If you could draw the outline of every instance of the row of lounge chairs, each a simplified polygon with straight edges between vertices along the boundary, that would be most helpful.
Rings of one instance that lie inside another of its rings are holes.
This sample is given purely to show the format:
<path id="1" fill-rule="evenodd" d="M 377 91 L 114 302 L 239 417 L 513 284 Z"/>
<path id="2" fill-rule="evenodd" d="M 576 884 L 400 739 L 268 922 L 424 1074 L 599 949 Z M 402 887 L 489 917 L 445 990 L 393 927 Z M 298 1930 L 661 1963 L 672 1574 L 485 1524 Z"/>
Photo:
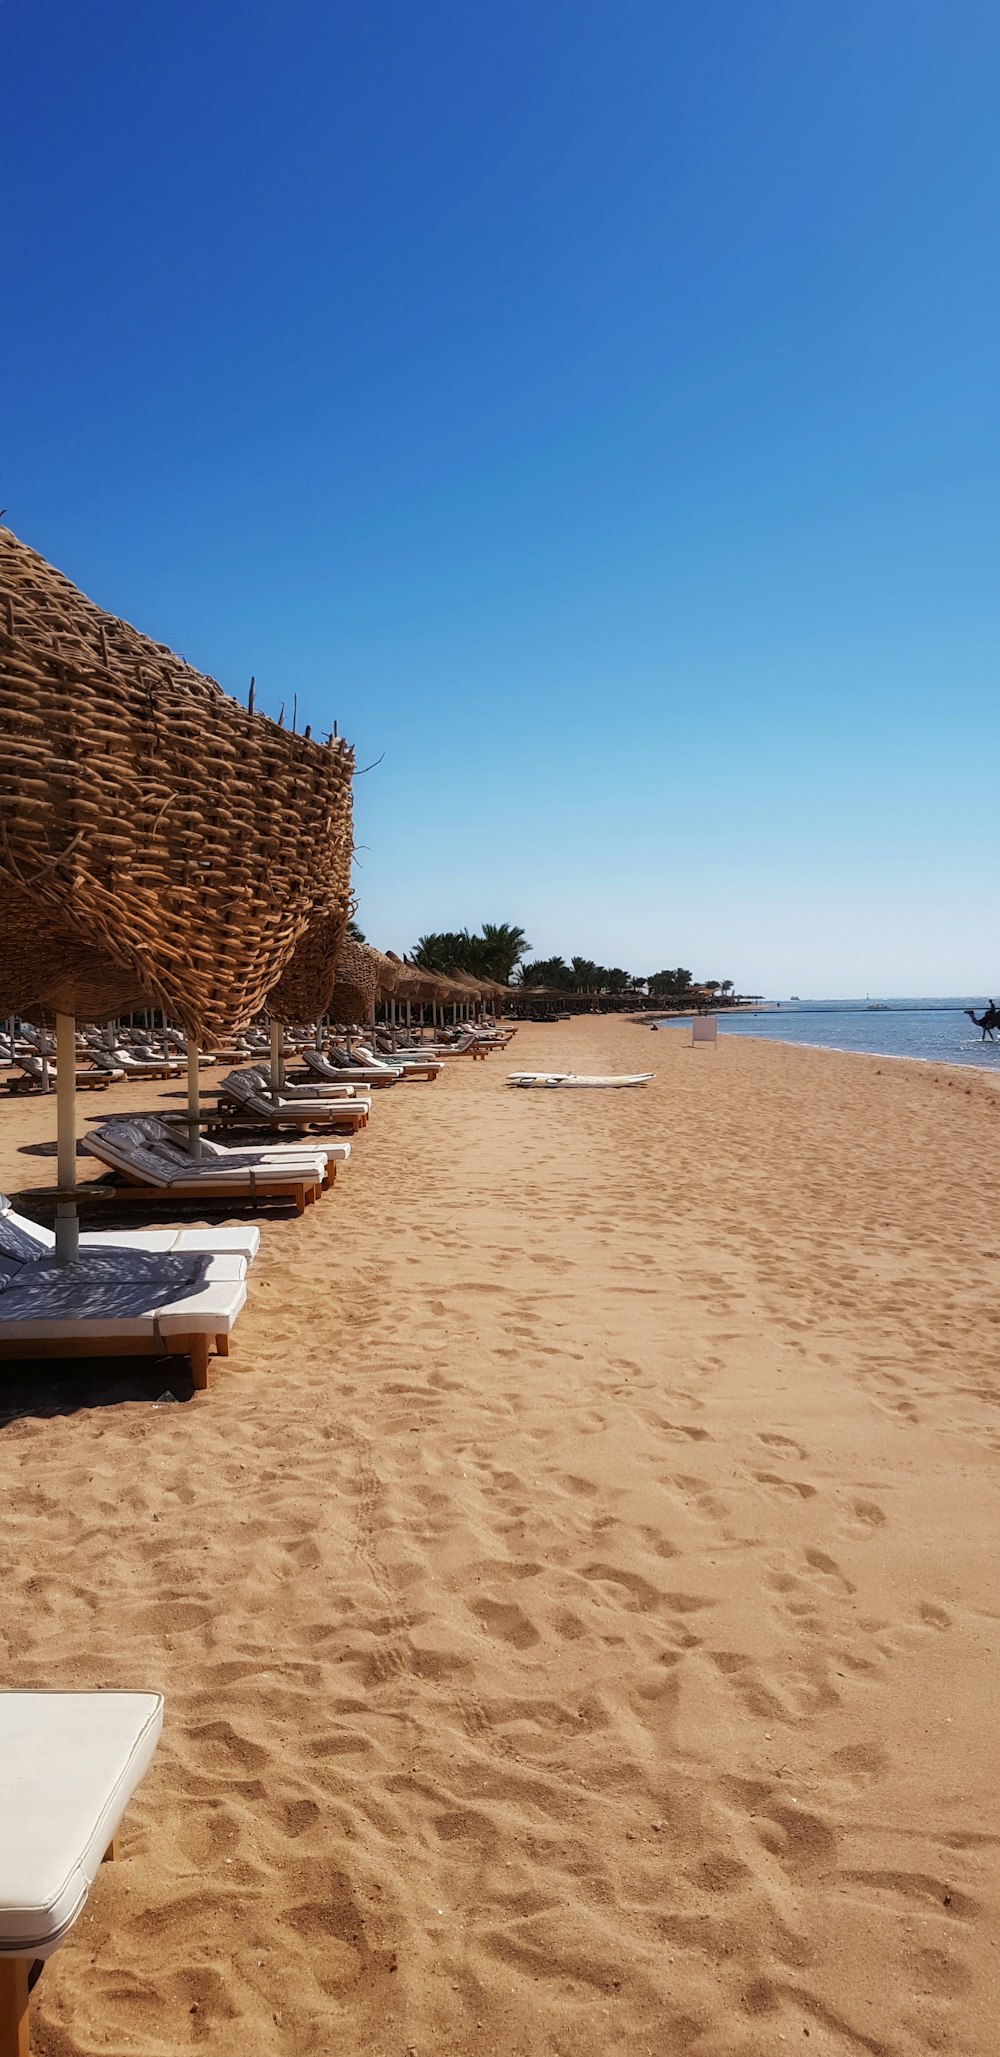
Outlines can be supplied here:
<path id="1" fill-rule="evenodd" d="M 287 1203 L 301 1214 L 333 1185 L 338 1167 L 350 1161 L 351 1139 L 368 1125 L 372 1102 L 370 1086 L 437 1078 L 444 1061 L 416 1048 L 386 1056 L 363 1044 L 355 1049 L 334 1047 L 335 1060 L 307 1049 L 304 1076 L 275 1087 L 267 1073 L 252 1067 L 231 1070 L 220 1085 L 212 1133 L 200 1137 L 197 1155 L 188 1148 L 185 1136 L 160 1115 L 118 1116 L 90 1130 L 84 1146 L 103 1166 L 121 1204 Z M 0 1358 L 113 1354 L 183 1354 L 189 1356 L 195 1387 L 207 1386 L 210 1355 L 228 1355 L 229 1337 L 246 1298 L 246 1255 L 234 1252 L 224 1231 L 199 1231 L 193 1241 L 182 1232 L 148 1231 L 144 1244 L 126 1232 L 82 1236 L 78 1263 L 62 1267 L 55 1261 L 54 1238 L 4 1207 L 0 1215 Z M 265 1132 L 270 1140 L 221 1141 L 226 1131 Z M 467 1038 L 461 1037 L 448 1054 L 462 1054 Z"/>

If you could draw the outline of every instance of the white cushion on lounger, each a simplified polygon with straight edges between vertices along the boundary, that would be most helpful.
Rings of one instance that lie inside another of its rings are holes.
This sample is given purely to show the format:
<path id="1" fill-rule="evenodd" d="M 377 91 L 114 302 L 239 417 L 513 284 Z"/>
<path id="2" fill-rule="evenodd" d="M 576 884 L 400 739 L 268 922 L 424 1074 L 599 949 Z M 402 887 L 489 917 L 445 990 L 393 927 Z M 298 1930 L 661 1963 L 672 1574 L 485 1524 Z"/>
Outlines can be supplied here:
<path id="1" fill-rule="evenodd" d="M 123 1248 L 153 1254 L 199 1255 L 241 1258 L 248 1264 L 257 1256 L 260 1244 L 260 1230 L 251 1226 L 243 1229 L 231 1228 L 141 1230 L 110 1232 L 83 1232 L 80 1237 L 80 1250 Z"/>
<path id="2" fill-rule="evenodd" d="M 104 1276 L 96 1276 L 90 1263 L 61 1267 L 50 1261 L 27 1266 L 0 1296 L 0 1342 L 86 1339 L 115 1336 L 154 1340 L 156 1336 L 229 1333 L 247 1298 L 245 1281 L 215 1279 L 203 1284 L 192 1272 L 198 1261 L 167 1256 L 148 1260 L 151 1270 L 146 1277 L 114 1275 L 111 1265 Z"/>
<path id="3" fill-rule="evenodd" d="M 322 1175 L 325 1162 L 348 1162 L 351 1150 L 350 1142 L 335 1142 L 310 1137 L 307 1141 L 288 1140 L 262 1144 L 228 1145 L 203 1136 L 201 1142 L 201 1158 L 216 1160 L 224 1166 L 273 1164 L 280 1167 L 299 1162 Z M 170 1162 L 183 1170 L 191 1159 L 182 1142 L 158 1116 L 142 1116 L 129 1118 L 129 1129 L 140 1136 Z M 113 1129 L 115 1123 L 108 1123 L 105 1131 Z"/>
<path id="4" fill-rule="evenodd" d="M 130 1125 L 126 1120 L 88 1133 L 84 1146 L 102 1161 L 133 1176 L 141 1175 L 143 1182 L 161 1189 L 167 1196 L 174 1186 L 195 1191 L 199 1184 L 232 1184 L 235 1190 L 246 1192 L 255 1170 L 260 1178 L 270 1183 L 299 1184 L 323 1177 L 322 1159 L 315 1157 L 255 1165 L 222 1165 L 211 1159 L 190 1160 L 189 1164 L 171 1161 L 141 1138 L 128 1133 Z"/>
<path id="5" fill-rule="evenodd" d="M 251 1069 L 242 1073 L 232 1073 L 223 1082 L 223 1089 L 230 1097 L 262 1117 L 262 1125 L 275 1120 L 299 1119 L 305 1121 L 339 1117 L 347 1119 L 355 1115 L 367 1115 L 371 1108 L 371 1098 L 354 1095 L 345 1099 L 319 1097 L 307 1088 L 300 1097 L 292 1090 L 294 1097 L 284 1094 L 275 1101 L 270 1089 Z"/>
<path id="6" fill-rule="evenodd" d="M 296 1103 L 302 1100 L 321 1099 L 324 1104 L 345 1101 L 350 1105 L 361 1104 L 353 1083 L 329 1082 L 317 1077 L 311 1081 L 297 1084 L 285 1083 L 278 1093 L 278 1104 Z M 266 1074 L 249 1069 L 241 1075 L 244 1080 L 250 1081 L 258 1092 L 263 1094 L 273 1103 L 272 1089 Z M 248 1093 L 244 1096 L 248 1098 L 252 1096 Z"/>
<path id="7" fill-rule="evenodd" d="M 280 1167 L 292 1161 L 322 1159 L 336 1163 L 349 1162 L 352 1147 L 349 1141 L 332 1141 L 310 1136 L 305 1145 L 290 1140 L 284 1143 L 278 1142 L 240 1148 L 216 1143 L 207 1138 L 202 1141 L 203 1153 L 214 1161 L 231 1162 L 236 1160 Z"/>
<path id="8" fill-rule="evenodd" d="M 128 1802 L 149 1765 L 162 1729 L 163 1701 L 159 1694 L 130 1692 L 33 1692 L 0 1692 L 0 1954 L 38 1958 L 54 1949 L 78 1916 Z"/>

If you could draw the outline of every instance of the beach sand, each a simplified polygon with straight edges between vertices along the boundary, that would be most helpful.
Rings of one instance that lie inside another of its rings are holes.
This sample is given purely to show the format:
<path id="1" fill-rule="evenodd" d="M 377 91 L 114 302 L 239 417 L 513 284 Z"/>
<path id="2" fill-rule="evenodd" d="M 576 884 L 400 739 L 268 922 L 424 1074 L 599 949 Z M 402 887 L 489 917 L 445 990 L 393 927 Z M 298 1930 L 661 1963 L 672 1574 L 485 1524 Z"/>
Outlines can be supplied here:
<path id="1" fill-rule="evenodd" d="M 45 1971 L 32 2005 L 39 2057 L 237 2051 L 241 2057 L 439 2057 L 439 2053 L 760 2057 L 995 2053 L 998 1890 L 996 1538 L 1000 1513 L 996 1176 L 1000 1099 L 975 1074 L 723 1038 L 714 1050 L 612 1018 L 521 1029 L 510 1051 L 381 1096 L 335 1192 L 302 1218 L 266 1222 L 248 1308 L 206 1394 L 158 1407 L 121 1393 L 190 1392 L 175 1368 L 98 1387 L 104 1403 L 0 1426 L 0 1625 L 5 1686 L 161 1688 L 168 1704 L 162 1746 L 124 1821 L 123 1862 L 103 1869 L 81 1920 Z M 52 1104 L 0 1104 L 0 1185 L 46 1183 Z M 657 1071 L 651 1088 L 628 1094 L 513 1093 L 503 1082 L 512 1067 Z M 178 1089 L 129 1086 L 80 1103 L 81 1118 L 166 1100 Z"/>

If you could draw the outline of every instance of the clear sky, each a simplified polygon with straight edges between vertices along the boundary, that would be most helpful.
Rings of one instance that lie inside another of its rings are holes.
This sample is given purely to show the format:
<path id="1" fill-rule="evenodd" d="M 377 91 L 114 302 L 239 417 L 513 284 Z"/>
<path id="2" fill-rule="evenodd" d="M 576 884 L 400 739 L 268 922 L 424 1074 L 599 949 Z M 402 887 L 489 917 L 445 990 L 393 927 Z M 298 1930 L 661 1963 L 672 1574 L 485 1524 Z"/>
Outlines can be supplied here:
<path id="1" fill-rule="evenodd" d="M 774 995 L 994 991 L 1000 978 L 996 909 L 1000 516 L 998 486 L 1000 11 L 992 0 L 275 0 L 0 0 L 3 183 L 1 503 L 11 526 L 91 594 L 244 695 L 252 672 L 268 712 L 297 692 L 300 722 L 340 726 L 372 769 L 356 783 L 359 917 L 373 942 L 403 950 L 425 929 L 517 920 L 540 954 L 576 952 L 641 973 L 672 963 Z"/>

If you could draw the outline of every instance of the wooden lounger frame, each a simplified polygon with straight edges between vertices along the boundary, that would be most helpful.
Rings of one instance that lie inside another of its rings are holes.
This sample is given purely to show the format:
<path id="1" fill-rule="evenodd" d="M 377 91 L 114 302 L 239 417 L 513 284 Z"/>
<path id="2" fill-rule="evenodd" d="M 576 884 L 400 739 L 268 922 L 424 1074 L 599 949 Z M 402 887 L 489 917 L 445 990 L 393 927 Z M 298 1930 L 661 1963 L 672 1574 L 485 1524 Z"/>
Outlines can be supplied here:
<path id="1" fill-rule="evenodd" d="M 41 1971 L 43 1961 L 0 1953 L 0 2057 L 30 2057 L 28 2014 L 30 1995 Z M 103 1862 L 117 1861 L 120 1856 L 120 1834 L 116 1832 L 104 1856 Z"/>
<path id="2" fill-rule="evenodd" d="M 229 1334 L 196 1333 L 186 1336 L 178 1334 L 163 1338 L 115 1335 L 0 1340 L 0 1362 L 121 1356 L 132 1357 L 186 1356 L 190 1359 L 193 1385 L 200 1390 L 207 1390 L 209 1360 L 212 1348 L 219 1357 L 229 1356 Z M 3 2043 L 0 2039 L 0 2057 L 4 2057 Z"/>
<path id="3" fill-rule="evenodd" d="M 306 1206 L 315 1202 L 324 1190 L 324 1182 L 319 1179 L 290 1180 L 247 1169 L 241 1181 L 202 1179 L 195 1181 L 176 1180 L 163 1187 L 144 1181 L 137 1172 L 134 1178 L 115 1167 L 115 1185 L 105 1191 L 112 1191 L 121 1199 L 170 1200 L 227 1199 L 238 1204 L 266 1198 L 294 1199 L 297 1215 L 304 1214 Z M 79 1188 L 76 1198 L 85 1197 L 88 1188 Z"/>
<path id="4" fill-rule="evenodd" d="M 301 1132 L 310 1127 L 348 1127 L 354 1134 L 368 1124 L 368 1113 L 349 1100 L 329 1103 L 330 1113 L 324 1109 L 320 1114 L 312 1110 L 296 1115 L 289 1102 L 279 1107 L 270 1119 L 237 1099 L 220 1096 L 218 1108 L 205 1125 L 210 1129 L 217 1127 L 241 1127 L 259 1131 L 284 1125 L 293 1126 Z"/>
<path id="5" fill-rule="evenodd" d="M 240 1181 L 218 1179 L 178 1180 L 164 1186 L 144 1181 L 138 1171 L 132 1179 L 119 1167 L 106 1167 L 113 1175 L 113 1183 L 93 1182 L 68 1190 L 53 1188 L 32 1189 L 32 1199 L 81 1202 L 105 1200 L 151 1203 L 178 1200 L 193 1201 L 205 1198 L 227 1200 L 233 1205 L 252 1204 L 259 1199 L 293 1199 L 297 1215 L 304 1214 L 306 1206 L 318 1200 L 324 1190 L 334 1182 L 337 1166 L 328 1162 L 324 1179 L 308 1176 L 302 1179 L 279 1176 L 278 1171 L 244 1169 Z"/>

